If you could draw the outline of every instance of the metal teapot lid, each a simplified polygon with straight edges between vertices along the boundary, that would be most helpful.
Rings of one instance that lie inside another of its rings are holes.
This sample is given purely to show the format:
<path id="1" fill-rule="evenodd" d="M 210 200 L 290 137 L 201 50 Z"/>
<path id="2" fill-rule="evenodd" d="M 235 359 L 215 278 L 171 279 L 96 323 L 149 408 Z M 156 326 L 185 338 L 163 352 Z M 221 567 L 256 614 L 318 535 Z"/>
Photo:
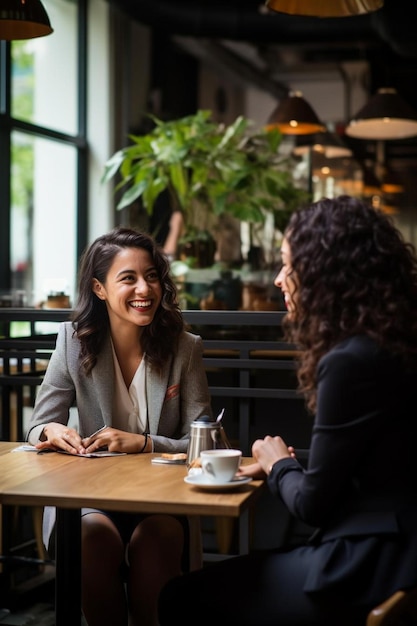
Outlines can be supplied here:
<path id="1" fill-rule="evenodd" d="M 214 426 L 219 423 L 217 423 L 214 419 L 207 415 L 202 415 L 192 422 L 192 426 L 198 427 L 201 428 L 209 428 Z"/>
<path id="2" fill-rule="evenodd" d="M 225 408 L 223 408 L 218 415 L 216 419 L 207 415 L 202 415 L 195 420 L 194 419 L 193 424 L 199 423 L 196 425 L 201 425 L 201 422 L 210 425 L 216 424 L 220 424 L 222 420 L 225 410 Z"/>

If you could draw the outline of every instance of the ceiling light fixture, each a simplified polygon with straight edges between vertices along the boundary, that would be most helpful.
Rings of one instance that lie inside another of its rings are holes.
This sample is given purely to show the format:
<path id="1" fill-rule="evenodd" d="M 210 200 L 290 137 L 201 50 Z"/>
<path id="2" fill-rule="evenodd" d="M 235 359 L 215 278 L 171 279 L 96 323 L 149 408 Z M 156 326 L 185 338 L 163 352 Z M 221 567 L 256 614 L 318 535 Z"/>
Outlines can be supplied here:
<path id="1" fill-rule="evenodd" d="M 382 140 L 398 140 L 412 137 L 417 135 L 417 114 L 408 103 L 404 101 L 394 88 L 380 88 L 377 92 L 368 102 L 353 118 L 349 123 L 345 130 L 346 135 L 352 137 L 361 139 Z"/>
<path id="2" fill-rule="evenodd" d="M 369 13 L 382 8 L 385 0 L 266 0 L 266 5 L 268 9 L 278 12 L 294 15 L 326 18 L 333 17 L 346 17 L 359 15 Z"/>
<path id="3" fill-rule="evenodd" d="M 30 39 L 47 35 L 53 32 L 48 15 L 40 0 L 0 0 L 0 40 L 15 40 Z"/>
<path id="4" fill-rule="evenodd" d="M 311 106 L 304 98 L 300 91 L 292 91 L 288 96 L 281 100 L 270 116 L 266 125 L 266 130 L 271 130 L 277 127 L 283 134 L 292 135 L 305 135 L 325 131 L 326 127 L 320 120 Z"/>

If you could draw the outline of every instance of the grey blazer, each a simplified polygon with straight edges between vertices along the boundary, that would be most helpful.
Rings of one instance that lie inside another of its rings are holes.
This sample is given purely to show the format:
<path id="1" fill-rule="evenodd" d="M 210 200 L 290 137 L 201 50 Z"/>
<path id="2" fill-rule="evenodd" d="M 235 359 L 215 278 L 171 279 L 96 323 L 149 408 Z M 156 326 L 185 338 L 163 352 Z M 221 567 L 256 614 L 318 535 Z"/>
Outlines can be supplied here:
<path id="1" fill-rule="evenodd" d="M 89 378 L 81 371 L 79 361 L 80 343 L 73 333 L 71 322 L 64 322 L 59 327 L 56 345 L 37 396 L 34 409 L 28 426 L 27 439 L 33 445 L 38 442 L 45 424 L 51 422 L 68 423 L 71 407 L 76 405 L 78 412 L 78 429 L 81 436 L 85 437 L 104 425 L 112 426 L 112 410 L 114 379 L 114 371 L 110 335 Z M 164 364 L 163 370 L 160 375 L 146 363 L 146 392 L 148 408 L 148 431 L 152 437 L 155 452 L 183 452 L 187 450 L 191 422 L 202 415 L 212 415 L 207 379 L 202 358 L 202 337 L 184 331 L 180 338 L 177 353 Z M 56 517 L 55 507 L 44 508 L 43 525 L 43 542 L 48 549 Z M 200 567 L 199 559 L 200 549 L 192 557 L 191 565 L 193 569 Z"/>
<path id="2" fill-rule="evenodd" d="M 112 415 L 114 372 L 110 335 L 98 357 L 97 363 L 88 378 L 81 370 L 79 360 L 80 344 L 73 332 L 72 322 L 64 322 L 59 327 L 56 345 L 37 396 L 34 409 L 28 425 L 27 439 L 32 445 L 38 442 L 45 424 L 52 422 L 68 423 L 71 407 L 76 405 L 78 413 L 78 428 L 81 436 L 86 437 L 104 425 L 112 426 Z M 212 416 L 207 378 L 202 358 L 202 338 L 184 331 L 180 338 L 177 352 L 174 357 L 167 360 L 160 375 L 146 363 L 146 390 L 148 409 L 148 431 L 152 438 L 155 452 L 183 452 L 187 450 L 191 422 L 204 414 Z"/>

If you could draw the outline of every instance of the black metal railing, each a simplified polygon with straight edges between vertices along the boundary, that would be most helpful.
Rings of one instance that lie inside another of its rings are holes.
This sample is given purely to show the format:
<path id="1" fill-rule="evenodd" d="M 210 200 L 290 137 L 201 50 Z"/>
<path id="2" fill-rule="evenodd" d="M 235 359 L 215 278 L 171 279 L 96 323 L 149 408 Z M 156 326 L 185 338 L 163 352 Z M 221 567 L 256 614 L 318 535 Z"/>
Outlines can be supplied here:
<path id="1" fill-rule="evenodd" d="M 226 311 L 207 311 L 192 310 L 182 312 L 191 331 L 201 335 L 204 343 L 204 357 L 214 412 L 226 405 L 224 424 L 230 438 L 234 439 L 245 454 L 249 454 L 252 439 L 261 433 L 262 426 L 260 416 L 270 415 L 272 424 L 279 428 L 279 422 L 284 423 L 284 436 L 290 437 L 292 444 L 302 448 L 307 448 L 310 434 L 307 420 L 303 420 L 304 412 L 303 403 L 296 389 L 294 347 L 282 340 L 281 324 L 284 312 Z M 29 412 L 35 398 L 37 386 L 41 383 L 56 340 L 57 323 L 70 319 L 71 309 L 54 309 L 6 308 L 0 310 L 0 346 L 1 440 L 24 439 L 25 421 L 25 405 Z M 23 336 L 12 336 L 12 330 L 17 321 L 29 323 L 30 334 Z M 288 428 L 295 412 L 298 416 L 296 422 L 301 426 Z M 51 332 L 50 324 L 55 325 L 55 330 Z"/>

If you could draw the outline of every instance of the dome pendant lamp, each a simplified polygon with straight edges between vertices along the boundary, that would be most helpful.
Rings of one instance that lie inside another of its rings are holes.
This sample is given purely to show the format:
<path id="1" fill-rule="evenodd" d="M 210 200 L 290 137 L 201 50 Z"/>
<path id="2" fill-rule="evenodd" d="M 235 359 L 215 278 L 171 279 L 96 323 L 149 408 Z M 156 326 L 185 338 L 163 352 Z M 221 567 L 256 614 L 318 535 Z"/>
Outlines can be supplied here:
<path id="1" fill-rule="evenodd" d="M 277 127 L 284 135 L 302 135 L 323 132 L 327 129 L 320 120 L 311 106 L 304 98 L 300 91 L 292 91 L 288 96 L 281 100 L 270 116 L 266 125 L 266 130 L 271 130 Z"/>
<path id="2" fill-rule="evenodd" d="M 51 34 L 53 30 L 51 26 L 50 21 L 45 9 L 40 0 L 0 0 L 0 40 L 19 40 L 36 38 Z"/>
<path id="3" fill-rule="evenodd" d="M 266 6 L 273 11 L 294 15 L 326 18 L 335 17 L 344 17 L 355 16 L 372 12 L 381 8 L 384 4 L 384 0 L 266 0 Z"/>
<path id="4" fill-rule="evenodd" d="M 380 88 L 377 92 L 360 110 L 349 123 L 345 130 L 346 135 L 354 138 L 376 140 L 399 140 L 409 138 L 417 135 L 417 112 L 406 102 L 402 98 L 394 88 Z"/>

